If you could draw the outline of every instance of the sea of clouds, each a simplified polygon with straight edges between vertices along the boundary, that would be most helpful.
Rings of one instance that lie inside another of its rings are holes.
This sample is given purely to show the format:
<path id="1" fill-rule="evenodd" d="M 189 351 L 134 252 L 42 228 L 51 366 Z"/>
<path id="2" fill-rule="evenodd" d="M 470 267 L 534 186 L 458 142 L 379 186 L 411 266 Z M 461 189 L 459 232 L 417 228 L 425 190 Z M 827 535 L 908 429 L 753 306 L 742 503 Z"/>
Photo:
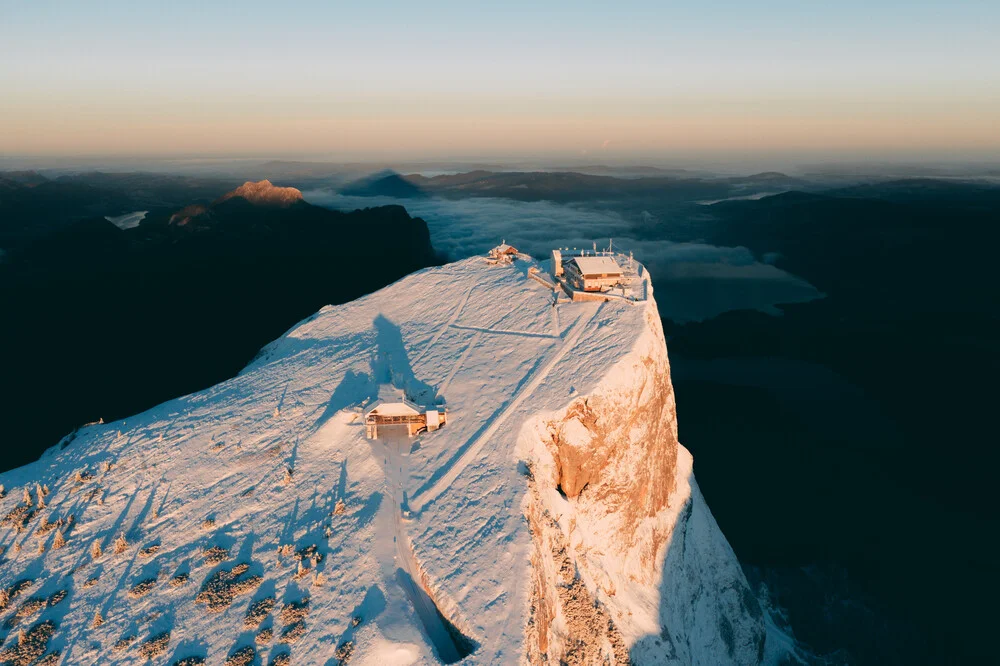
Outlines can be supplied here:
<path id="1" fill-rule="evenodd" d="M 632 223 L 616 212 L 548 202 L 524 202 L 495 198 L 469 198 L 456 200 L 437 198 L 398 199 L 389 197 L 344 196 L 331 190 L 309 190 L 302 193 L 308 202 L 337 210 L 346 210 L 392 204 L 403 205 L 412 216 L 423 218 L 427 222 L 434 248 L 452 261 L 483 253 L 505 240 L 523 252 L 545 259 L 553 248 L 591 248 L 594 242 L 604 249 L 612 238 L 616 249 L 633 252 L 636 259 L 645 265 L 653 277 L 657 303 L 663 316 L 678 322 L 701 321 L 730 310 L 755 309 L 778 314 L 775 305 L 808 301 L 822 297 L 822 293 L 805 281 L 755 257 L 748 249 L 660 239 L 636 239 Z"/>

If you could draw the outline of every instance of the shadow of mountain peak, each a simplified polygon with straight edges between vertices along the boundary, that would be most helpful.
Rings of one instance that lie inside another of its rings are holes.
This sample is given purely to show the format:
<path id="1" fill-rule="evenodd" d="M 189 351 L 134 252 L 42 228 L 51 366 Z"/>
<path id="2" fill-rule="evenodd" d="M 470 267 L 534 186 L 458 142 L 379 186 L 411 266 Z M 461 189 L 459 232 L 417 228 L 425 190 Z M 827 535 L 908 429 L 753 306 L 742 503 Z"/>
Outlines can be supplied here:
<path id="1" fill-rule="evenodd" d="M 398 198 L 420 198 L 429 196 L 424 190 L 413 182 L 412 178 L 402 175 L 390 169 L 386 169 L 372 174 L 347 185 L 341 189 L 341 194 L 352 196 L 384 196 Z"/>

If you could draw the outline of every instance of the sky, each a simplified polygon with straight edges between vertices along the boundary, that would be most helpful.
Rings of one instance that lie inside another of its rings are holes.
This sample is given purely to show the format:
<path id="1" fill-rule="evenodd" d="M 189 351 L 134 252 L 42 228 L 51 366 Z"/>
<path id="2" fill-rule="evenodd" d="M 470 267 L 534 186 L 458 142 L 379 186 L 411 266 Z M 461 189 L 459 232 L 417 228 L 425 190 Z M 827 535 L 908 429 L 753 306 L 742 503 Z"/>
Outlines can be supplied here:
<path id="1" fill-rule="evenodd" d="M 353 159 L 537 158 L 651 162 L 688 156 L 796 155 L 804 159 L 840 158 L 997 159 L 1000 153 L 1000 2 L 857 1 L 823 2 L 634 2 L 505 2 L 486 7 L 474 2 L 209 2 L 0 0 L 0 156 L 317 156 Z"/>

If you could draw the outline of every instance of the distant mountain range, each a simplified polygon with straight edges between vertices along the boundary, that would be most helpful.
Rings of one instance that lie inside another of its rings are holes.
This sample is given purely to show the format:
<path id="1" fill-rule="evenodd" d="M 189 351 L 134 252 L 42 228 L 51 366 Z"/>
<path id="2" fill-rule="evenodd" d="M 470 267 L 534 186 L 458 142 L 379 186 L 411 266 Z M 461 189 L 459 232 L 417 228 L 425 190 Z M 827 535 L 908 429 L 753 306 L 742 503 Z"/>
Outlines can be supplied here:
<path id="1" fill-rule="evenodd" d="M 0 247 L 8 251 L 22 246 L 76 221 L 95 216 L 119 216 L 139 210 L 149 210 L 151 216 L 168 214 L 190 203 L 208 203 L 240 183 L 228 179 L 204 178 L 147 173 L 110 173 L 92 172 L 49 179 L 35 172 L 0 172 Z"/>
<path id="2" fill-rule="evenodd" d="M 560 202 L 654 198 L 659 200 L 694 201 L 702 199 L 719 199 L 766 190 L 776 192 L 794 189 L 812 189 L 814 184 L 781 173 L 769 172 L 742 177 L 708 178 L 692 176 L 660 175 L 627 178 L 569 171 L 505 172 L 480 170 L 463 173 L 431 176 L 416 174 L 403 175 L 392 172 L 382 172 L 344 186 L 340 190 L 344 195 L 408 198 L 432 195 L 451 198 L 476 197 L 500 197 L 523 201 L 546 200 Z"/>

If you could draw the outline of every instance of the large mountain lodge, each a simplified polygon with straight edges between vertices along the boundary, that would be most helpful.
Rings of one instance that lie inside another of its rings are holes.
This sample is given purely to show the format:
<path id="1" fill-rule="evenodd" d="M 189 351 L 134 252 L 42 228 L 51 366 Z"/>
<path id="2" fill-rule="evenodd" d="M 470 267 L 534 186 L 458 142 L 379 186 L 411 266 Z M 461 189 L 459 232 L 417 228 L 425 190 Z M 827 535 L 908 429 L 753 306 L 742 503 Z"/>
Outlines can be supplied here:
<path id="1" fill-rule="evenodd" d="M 621 266 L 611 256 L 577 256 L 569 258 L 563 265 L 564 274 L 572 286 L 586 292 L 598 292 L 617 286 L 622 283 L 624 272 Z"/>

